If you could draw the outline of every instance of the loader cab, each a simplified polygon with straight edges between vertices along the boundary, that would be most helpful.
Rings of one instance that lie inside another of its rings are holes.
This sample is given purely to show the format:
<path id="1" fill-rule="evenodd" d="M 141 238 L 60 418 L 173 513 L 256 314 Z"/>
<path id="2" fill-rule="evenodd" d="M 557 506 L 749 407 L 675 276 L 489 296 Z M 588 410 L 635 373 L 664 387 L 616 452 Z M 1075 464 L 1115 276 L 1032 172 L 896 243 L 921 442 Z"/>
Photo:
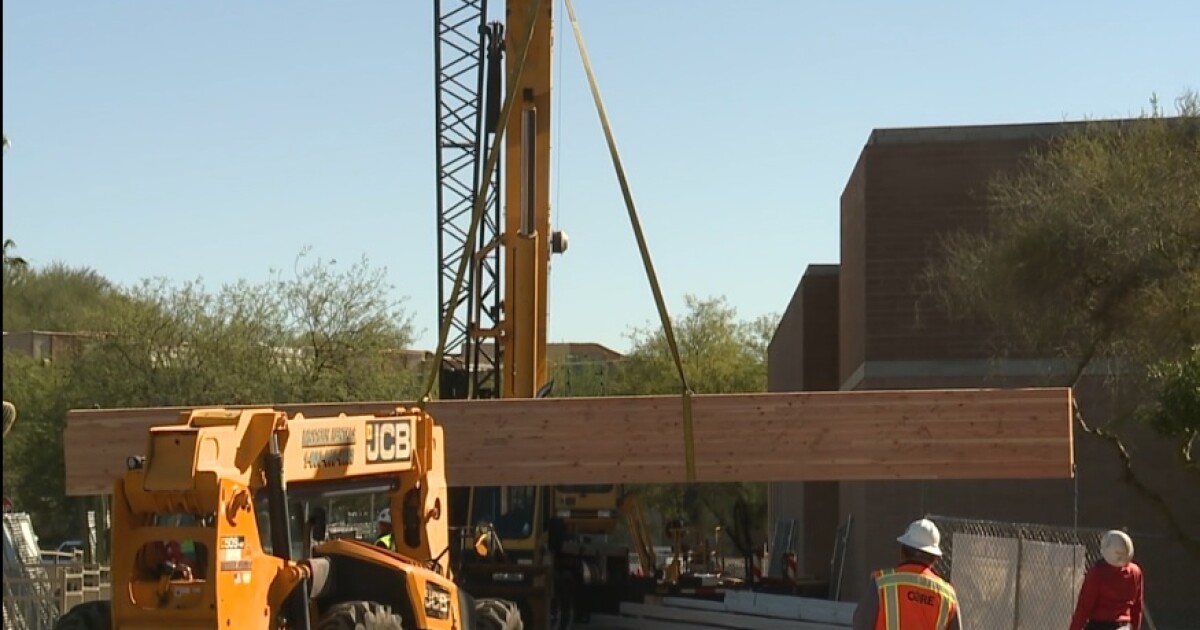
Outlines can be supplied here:
<path id="1" fill-rule="evenodd" d="M 553 505 L 554 517 L 565 522 L 567 531 L 573 534 L 608 535 L 615 531 L 619 518 L 619 508 L 621 488 L 613 484 L 589 484 L 585 485 L 561 485 L 553 487 Z"/>
<path id="2" fill-rule="evenodd" d="M 461 528 L 474 529 L 485 526 L 493 526 L 496 536 L 503 540 L 503 548 L 510 561 L 534 560 L 544 523 L 545 502 L 539 488 L 534 486 L 483 486 L 472 488 L 464 488 L 457 492 L 457 503 L 452 503 L 452 509 L 456 509 L 455 524 Z M 465 508 L 465 512 L 456 512 Z"/>

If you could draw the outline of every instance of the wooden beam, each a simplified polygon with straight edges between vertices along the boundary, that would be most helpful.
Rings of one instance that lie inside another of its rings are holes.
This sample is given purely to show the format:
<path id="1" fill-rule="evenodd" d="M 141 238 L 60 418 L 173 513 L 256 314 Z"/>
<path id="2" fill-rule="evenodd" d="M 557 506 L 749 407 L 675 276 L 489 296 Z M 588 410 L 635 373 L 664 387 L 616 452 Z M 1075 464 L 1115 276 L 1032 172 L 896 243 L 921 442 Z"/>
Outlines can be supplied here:
<path id="1" fill-rule="evenodd" d="M 905 479 L 1004 479 L 1071 478 L 1073 461 L 1071 389 L 1062 388 L 1002 390 L 920 390 L 698 395 L 693 400 L 697 480 L 702 482 Z M 674 396 L 455 401 L 434 401 L 425 407 L 446 430 L 448 479 L 452 486 L 576 483 L 663 483 L 686 482 L 681 398 Z M 144 452 L 150 426 L 176 423 L 187 408 L 160 408 L 69 411 L 64 439 L 67 493 L 74 496 L 109 493 L 113 479 L 122 474 L 126 457 Z M 284 405 L 261 405 L 311 417 L 388 411 L 403 403 L 367 402 Z"/>

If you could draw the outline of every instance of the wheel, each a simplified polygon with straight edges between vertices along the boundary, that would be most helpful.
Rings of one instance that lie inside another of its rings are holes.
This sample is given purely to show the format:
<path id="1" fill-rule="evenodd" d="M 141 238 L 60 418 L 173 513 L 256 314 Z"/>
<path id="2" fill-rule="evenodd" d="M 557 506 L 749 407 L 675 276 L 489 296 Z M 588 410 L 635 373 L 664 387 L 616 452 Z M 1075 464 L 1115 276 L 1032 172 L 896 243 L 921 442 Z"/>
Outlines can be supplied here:
<path id="1" fill-rule="evenodd" d="M 94 601 L 76 605 L 54 623 L 53 630 L 111 630 L 112 626 L 111 611 L 111 604 L 107 601 Z"/>
<path id="2" fill-rule="evenodd" d="M 389 606 L 369 601 L 352 601 L 334 605 L 324 612 L 315 630 L 403 630 L 403 623 L 401 617 L 393 612 Z"/>
<path id="3" fill-rule="evenodd" d="M 524 630 L 523 623 L 518 608 L 513 602 L 505 600 L 485 598 L 476 600 L 475 605 L 475 630 Z"/>

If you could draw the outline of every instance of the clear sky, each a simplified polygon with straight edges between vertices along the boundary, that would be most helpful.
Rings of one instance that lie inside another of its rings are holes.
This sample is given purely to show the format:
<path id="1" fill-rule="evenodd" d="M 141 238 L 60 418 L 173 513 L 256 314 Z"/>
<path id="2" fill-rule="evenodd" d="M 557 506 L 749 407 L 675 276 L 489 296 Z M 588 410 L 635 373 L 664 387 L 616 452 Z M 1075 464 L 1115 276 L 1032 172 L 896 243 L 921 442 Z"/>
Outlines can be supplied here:
<path id="1" fill-rule="evenodd" d="M 433 3 L 427 0 L 202 2 L 5 0 L 3 4 L 3 129 L 14 145 L 3 159 L 3 232 L 34 265 L 57 260 L 91 267 L 121 284 L 154 275 L 219 284 L 241 278 L 264 279 L 272 268 L 289 270 L 301 248 L 348 263 L 362 256 L 388 269 L 397 294 L 416 317 L 419 347 L 433 347 L 437 327 L 434 146 Z M 1200 89 L 1200 2 L 1029 2 L 851 2 L 664 0 L 577 0 L 576 6 L 670 308 L 680 311 L 684 295 L 725 296 L 744 318 L 784 310 L 806 264 L 838 262 L 838 196 L 872 128 L 1049 121 L 1136 114 L 1156 92 L 1168 102 L 1187 88 Z M 657 320 L 568 22 L 557 25 L 554 223 L 571 236 L 570 251 L 552 262 L 550 336 L 553 341 L 598 341 L 625 350 L 628 327 Z"/>

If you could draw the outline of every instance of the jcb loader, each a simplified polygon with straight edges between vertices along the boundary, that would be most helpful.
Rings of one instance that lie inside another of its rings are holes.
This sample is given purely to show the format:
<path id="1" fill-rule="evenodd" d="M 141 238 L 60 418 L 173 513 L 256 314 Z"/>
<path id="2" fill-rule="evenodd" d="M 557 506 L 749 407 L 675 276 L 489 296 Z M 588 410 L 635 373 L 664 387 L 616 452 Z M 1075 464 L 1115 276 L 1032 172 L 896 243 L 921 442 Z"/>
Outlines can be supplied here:
<path id="1" fill-rule="evenodd" d="M 451 539 L 447 513 L 443 431 L 424 411 L 403 408 L 384 416 L 291 417 L 271 409 L 240 410 L 200 409 L 183 414 L 180 424 L 151 428 L 146 455 L 128 457 L 126 474 L 114 484 L 110 601 L 89 602 L 74 607 L 58 620 L 55 630 L 274 630 L 521 629 L 521 620 L 513 602 L 495 599 L 472 600 L 454 581 L 448 558 Z M 319 506 L 337 496 L 386 495 L 394 525 L 392 549 L 353 539 L 325 540 L 326 516 Z"/>

